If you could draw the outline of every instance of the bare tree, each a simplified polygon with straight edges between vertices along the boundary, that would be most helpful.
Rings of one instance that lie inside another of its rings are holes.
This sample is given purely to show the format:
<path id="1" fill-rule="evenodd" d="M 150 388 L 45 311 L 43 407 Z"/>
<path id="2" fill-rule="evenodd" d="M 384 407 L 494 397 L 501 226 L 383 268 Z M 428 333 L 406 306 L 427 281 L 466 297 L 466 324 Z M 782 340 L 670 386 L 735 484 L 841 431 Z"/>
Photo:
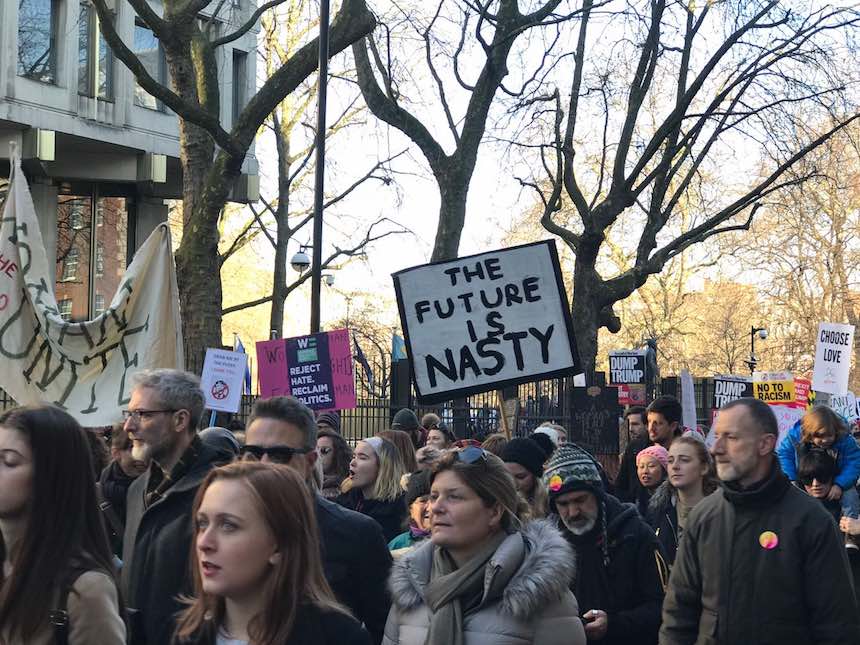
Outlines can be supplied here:
<path id="1" fill-rule="evenodd" d="M 826 7 L 805 12 L 786 7 L 777 0 L 758 0 L 688 3 L 655 0 L 612 3 L 613 11 L 597 11 L 593 0 L 585 0 L 573 57 L 566 108 L 558 90 L 536 109 L 536 118 L 547 115 L 554 135 L 541 152 L 543 174 L 522 181 L 538 190 L 544 209 L 542 220 L 546 229 L 561 238 L 575 253 L 573 316 L 580 354 L 588 373 L 593 371 L 600 327 L 619 332 L 622 323 L 612 308 L 688 248 L 723 232 L 748 229 L 757 210 L 786 187 L 801 183 L 815 173 L 790 174 L 801 159 L 859 117 L 844 88 L 854 74 L 852 33 L 859 19 L 856 11 Z M 635 249 L 635 259 L 625 270 L 606 278 L 598 267 L 609 229 L 623 217 L 625 238 Z M 808 126 L 811 118 L 833 116 L 833 126 L 820 132 Z M 679 226 L 674 216 L 682 203 L 694 216 L 687 227 Z M 588 156 L 589 142 L 595 142 L 595 155 Z M 599 27 L 602 38 L 589 31 Z"/>
<path id="2" fill-rule="evenodd" d="M 512 95 L 526 95 L 540 85 L 542 72 L 549 61 L 545 54 L 531 74 L 526 73 L 521 87 L 511 90 L 502 85 L 509 72 L 508 58 L 517 40 L 535 28 L 557 26 L 577 16 L 578 10 L 562 11 L 563 0 L 547 0 L 529 12 L 523 13 L 517 0 L 468 1 L 455 3 L 445 0 L 437 0 L 428 21 L 409 15 L 403 16 L 413 37 L 419 40 L 429 76 L 428 82 L 435 91 L 434 102 L 440 106 L 448 130 L 442 135 L 454 142 L 452 153 L 446 153 L 444 140 L 431 132 L 428 119 L 423 122 L 408 107 L 410 95 L 404 94 L 388 63 L 390 53 L 380 48 L 372 36 L 352 46 L 356 64 L 358 83 L 368 107 L 375 116 L 405 134 L 422 152 L 438 185 L 441 201 L 436 235 L 431 261 L 457 257 L 460 239 L 465 220 L 467 195 L 493 102 L 500 90 Z M 463 69 L 470 54 L 482 62 L 474 81 L 465 80 Z M 438 33 L 451 24 L 457 25 L 457 35 L 454 43 L 445 43 Z M 441 69 L 442 61 L 448 61 L 452 83 L 445 84 Z M 461 118 L 456 116 L 455 93 L 464 99 Z M 555 37 L 549 39 L 548 48 L 552 48 L 559 38 L 557 30 Z"/>
<path id="3" fill-rule="evenodd" d="M 270 0 L 260 5 L 234 32 L 218 36 L 214 32 L 215 20 L 198 21 L 198 15 L 212 4 L 214 17 L 229 4 L 222 0 L 163 0 L 164 12 L 160 17 L 145 0 L 128 0 L 137 15 L 152 31 L 163 47 L 171 84 L 158 83 L 147 71 L 142 62 L 119 37 L 115 28 L 115 17 L 104 0 L 93 0 L 105 39 L 118 59 L 132 71 L 141 87 L 176 113 L 179 119 L 180 157 L 183 173 L 183 237 L 176 255 L 177 270 L 187 360 L 192 363 L 199 361 L 206 347 L 220 345 L 222 315 L 218 223 L 232 187 L 240 174 L 242 163 L 260 127 L 279 103 L 311 75 L 317 67 L 318 40 L 314 39 L 297 48 L 287 61 L 278 67 L 249 101 L 229 132 L 219 122 L 220 104 L 216 50 L 240 37 L 254 27 L 264 12 L 282 4 L 285 0 Z M 334 55 L 371 31 L 375 22 L 364 0 L 344 0 L 330 28 L 329 52 Z"/>

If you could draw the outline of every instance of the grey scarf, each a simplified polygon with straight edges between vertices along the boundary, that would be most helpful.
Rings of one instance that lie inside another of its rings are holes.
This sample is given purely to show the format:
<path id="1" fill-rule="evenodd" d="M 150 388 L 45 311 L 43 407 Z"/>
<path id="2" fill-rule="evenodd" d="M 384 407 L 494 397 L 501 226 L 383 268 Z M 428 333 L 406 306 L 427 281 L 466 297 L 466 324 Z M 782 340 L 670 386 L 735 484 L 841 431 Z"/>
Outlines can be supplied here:
<path id="1" fill-rule="evenodd" d="M 458 568 L 448 552 L 443 548 L 435 546 L 433 557 L 431 579 L 426 589 L 426 601 L 431 612 L 430 625 L 425 645 L 463 645 L 463 620 L 464 610 L 474 609 L 480 602 L 483 596 L 486 565 L 507 536 L 504 531 L 500 531 L 489 539 L 471 559 Z"/>

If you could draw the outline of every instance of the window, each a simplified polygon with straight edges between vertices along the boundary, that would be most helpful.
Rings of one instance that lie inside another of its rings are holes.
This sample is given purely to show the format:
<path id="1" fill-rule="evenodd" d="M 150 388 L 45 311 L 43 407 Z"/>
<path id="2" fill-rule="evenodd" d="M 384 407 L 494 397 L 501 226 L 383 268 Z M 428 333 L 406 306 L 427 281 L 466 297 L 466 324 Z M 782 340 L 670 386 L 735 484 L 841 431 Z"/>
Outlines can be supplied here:
<path id="1" fill-rule="evenodd" d="M 69 217 L 69 225 L 72 230 L 79 231 L 84 228 L 84 209 L 86 205 L 82 203 L 77 202 L 72 204 Z"/>
<path id="2" fill-rule="evenodd" d="M 95 273 L 97 278 L 103 277 L 104 273 L 104 244 L 99 240 L 96 245 L 95 262 Z"/>
<path id="3" fill-rule="evenodd" d="M 102 314 L 105 310 L 105 306 L 104 295 L 96 293 L 94 300 L 94 316 L 98 316 Z"/>
<path id="4" fill-rule="evenodd" d="M 48 83 L 55 83 L 57 74 L 56 66 L 57 56 L 56 40 L 58 23 L 59 0 L 18 0 L 19 9 L 18 20 L 18 75 Z"/>
<path id="5" fill-rule="evenodd" d="M 73 302 L 72 299 L 63 299 L 58 301 L 58 308 L 60 315 L 62 319 L 67 321 L 71 319 Z"/>
<path id="6" fill-rule="evenodd" d="M 104 200 L 99 200 L 96 207 L 96 226 L 101 228 L 104 224 Z"/>
<path id="7" fill-rule="evenodd" d="M 113 57 L 112 52 L 100 32 L 97 13 L 91 4 L 86 2 L 81 2 L 78 27 L 79 38 L 78 75 L 78 88 L 79 94 L 91 97 L 97 97 L 104 100 L 113 100 Z"/>
<path id="8" fill-rule="evenodd" d="M 232 79 L 232 116 L 234 126 L 245 105 L 246 86 L 247 80 L 247 53 L 233 49 L 233 56 Z"/>
<path id="9" fill-rule="evenodd" d="M 64 281 L 69 281 L 77 279 L 78 268 L 80 257 L 80 251 L 76 248 L 70 248 L 63 262 L 63 270 L 61 279 Z"/>
<path id="10" fill-rule="evenodd" d="M 138 57 L 149 74 L 158 82 L 163 82 L 165 75 L 165 62 L 163 49 L 160 43 L 151 30 L 143 24 L 136 20 L 134 34 L 134 52 Z M 135 104 L 153 110 L 161 110 L 161 103 L 136 83 L 135 88 Z"/>

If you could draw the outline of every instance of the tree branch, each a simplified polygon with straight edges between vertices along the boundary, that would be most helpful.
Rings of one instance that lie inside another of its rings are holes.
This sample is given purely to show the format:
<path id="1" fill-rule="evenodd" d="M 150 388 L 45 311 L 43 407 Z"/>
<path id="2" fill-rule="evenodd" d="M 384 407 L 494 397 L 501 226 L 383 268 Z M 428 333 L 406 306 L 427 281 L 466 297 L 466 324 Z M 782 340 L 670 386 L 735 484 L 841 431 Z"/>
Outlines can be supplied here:
<path id="1" fill-rule="evenodd" d="M 240 38 L 246 33 L 251 30 L 262 15 L 266 11 L 283 3 L 286 0 L 271 0 L 259 6 L 245 23 L 235 31 L 230 34 L 216 39 L 211 42 L 211 47 L 216 48 L 234 41 Z"/>

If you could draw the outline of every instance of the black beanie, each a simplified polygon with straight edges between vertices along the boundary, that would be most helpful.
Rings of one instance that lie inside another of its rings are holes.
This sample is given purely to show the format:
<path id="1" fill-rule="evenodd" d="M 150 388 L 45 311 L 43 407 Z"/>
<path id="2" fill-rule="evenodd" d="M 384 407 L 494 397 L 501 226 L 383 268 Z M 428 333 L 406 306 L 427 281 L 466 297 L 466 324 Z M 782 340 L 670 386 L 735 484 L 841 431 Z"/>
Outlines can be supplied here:
<path id="1" fill-rule="evenodd" d="M 530 439 L 524 438 L 514 438 L 507 443 L 503 449 L 500 456 L 503 461 L 509 463 L 517 463 L 533 474 L 536 478 L 540 478 L 543 474 L 543 465 L 546 459 L 545 454 L 539 445 Z"/>
<path id="2" fill-rule="evenodd" d="M 397 412 L 394 417 L 392 422 L 391 429 L 409 431 L 418 429 L 420 424 L 417 416 L 411 409 L 405 408 Z"/>
<path id="3" fill-rule="evenodd" d="M 339 434 L 341 433 L 341 422 L 339 413 L 335 411 L 321 412 L 317 418 L 317 425 L 324 424 L 330 427 Z"/>
<path id="4" fill-rule="evenodd" d="M 405 499 L 407 507 L 411 506 L 414 501 L 423 496 L 429 495 L 431 487 L 429 470 L 421 470 L 415 472 L 410 475 L 406 489 Z"/>
<path id="5" fill-rule="evenodd" d="M 549 459 L 553 454 L 556 448 L 556 447 L 548 435 L 543 433 L 533 433 L 527 439 L 539 446 L 544 453 L 544 460 Z"/>

